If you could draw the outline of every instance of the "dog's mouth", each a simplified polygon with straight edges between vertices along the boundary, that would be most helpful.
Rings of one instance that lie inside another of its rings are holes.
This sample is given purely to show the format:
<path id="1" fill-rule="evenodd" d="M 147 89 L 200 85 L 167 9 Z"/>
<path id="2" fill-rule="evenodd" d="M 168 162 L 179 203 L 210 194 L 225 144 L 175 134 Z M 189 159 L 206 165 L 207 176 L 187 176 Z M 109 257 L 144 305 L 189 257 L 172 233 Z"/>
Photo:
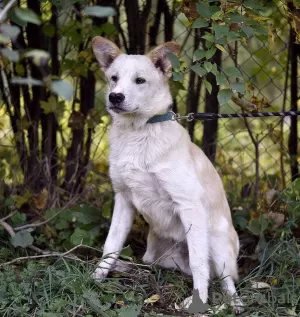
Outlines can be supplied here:
<path id="1" fill-rule="evenodd" d="M 110 104 L 109 109 L 116 113 L 122 113 L 127 112 L 127 110 L 119 106 L 115 105 L 111 105 Z"/>
<path id="2" fill-rule="evenodd" d="M 139 107 L 136 108 L 132 110 L 126 109 L 125 109 L 122 107 L 118 105 L 113 105 L 112 103 L 109 107 L 109 111 L 110 110 L 114 112 L 119 114 L 120 113 L 132 113 L 136 112 L 136 111 Z"/>

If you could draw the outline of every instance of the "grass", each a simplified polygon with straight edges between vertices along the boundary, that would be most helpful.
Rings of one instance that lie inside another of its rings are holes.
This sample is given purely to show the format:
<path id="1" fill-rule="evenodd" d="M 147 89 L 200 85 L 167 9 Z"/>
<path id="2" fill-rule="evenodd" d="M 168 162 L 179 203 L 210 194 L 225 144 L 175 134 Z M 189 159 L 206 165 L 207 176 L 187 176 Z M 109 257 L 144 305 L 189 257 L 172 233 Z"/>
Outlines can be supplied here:
<path id="1" fill-rule="evenodd" d="M 18 265 L 3 267 L 0 272 L 0 316 L 7 317 L 35 316 L 40 317 L 61 317 L 68 316 L 79 317 L 114 316 L 118 317 L 153 316 L 188 316 L 188 314 L 175 309 L 175 303 L 179 304 L 185 297 L 191 295 L 192 283 L 191 279 L 178 272 L 153 267 L 152 270 L 139 267 L 132 273 L 112 276 L 99 283 L 95 283 L 90 276 L 95 266 L 89 262 L 84 263 L 61 258 L 56 260 L 29 261 Z M 252 268 L 250 273 L 243 275 L 237 288 L 246 306 L 246 311 L 240 316 L 300 316 L 300 259 L 299 255 L 300 247 L 296 240 L 284 241 L 272 240 L 264 246 L 264 251 L 257 256 L 260 263 Z M 209 316 L 229 317 L 235 316 L 230 307 L 217 313 L 216 309 L 223 303 L 217 302 L 220 295 L 220 284 L 218 280 L 213 282 L 210 291 L 210 298 L 215 302 L 210 302 L 211 307 L 215 307 Z M 267 283 L 267 288 L 254 289 L 252 285 L 255 281 Z M 256 255 L 252 255 L 245 260 L 253 259 Z"/>

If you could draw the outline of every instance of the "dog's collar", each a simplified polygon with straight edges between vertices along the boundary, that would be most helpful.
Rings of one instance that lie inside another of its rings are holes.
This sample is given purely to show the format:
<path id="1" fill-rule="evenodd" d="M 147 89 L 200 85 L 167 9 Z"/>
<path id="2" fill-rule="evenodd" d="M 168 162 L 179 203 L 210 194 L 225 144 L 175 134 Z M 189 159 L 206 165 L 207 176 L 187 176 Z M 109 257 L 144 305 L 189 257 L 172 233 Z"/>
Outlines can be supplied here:
<path id="1" fill-rule="evenodd" d="M 170 111 L 166 113 L 161 115 L 156 115 L 150 118 L 147 122 L 148 123 L 155 123 L 167 121 L 172 121 L 176 120 L 176 114 L 174 112 Z"/>

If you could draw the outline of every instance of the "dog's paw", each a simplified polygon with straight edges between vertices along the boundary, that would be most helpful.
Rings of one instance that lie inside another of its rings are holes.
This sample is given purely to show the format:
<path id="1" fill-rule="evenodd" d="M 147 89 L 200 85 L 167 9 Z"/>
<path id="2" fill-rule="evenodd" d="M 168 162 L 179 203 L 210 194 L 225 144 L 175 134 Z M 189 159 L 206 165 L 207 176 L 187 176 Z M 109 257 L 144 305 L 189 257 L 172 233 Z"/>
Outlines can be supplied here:
<path id="1" fill-rule="evenodd" d="M 239 297 L 238 297 L 233 300 L 232 299 L 231 305 L 237 315 L 238 315 L 244 312 L 245 310 L 243 302 Z"/>
<path id="2" fill-rule="evenodd" d="M 242 314 L 245 310 L 243 303 L 242 302 L 238 304 L 235 304 L 233 307 L 233 308 L 235 312 L 237 315 Z"/>
<path id="3" fill-rule="evenodd" d="M 96 280 L 100 280 L 106 278 L 109 272 L 109 270 L 107 269 L 103 269 L 99 267 L 92 273 L 92 278 Z"/>

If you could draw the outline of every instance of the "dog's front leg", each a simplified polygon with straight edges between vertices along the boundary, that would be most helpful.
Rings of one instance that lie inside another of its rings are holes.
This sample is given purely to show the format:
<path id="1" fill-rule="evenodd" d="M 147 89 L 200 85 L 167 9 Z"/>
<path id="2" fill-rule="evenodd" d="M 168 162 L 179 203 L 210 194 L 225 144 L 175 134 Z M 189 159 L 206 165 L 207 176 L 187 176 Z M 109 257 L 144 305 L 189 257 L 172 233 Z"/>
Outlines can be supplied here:
<path id="1" fill-rule="evenodd" d="M 209 267 L 208 234 L 206 215 L 202 206 L 198 206 L 197 208 L 185 208 L 180 211 L 180 217 L 185 229 L 188 248 L 189 254 L 189 263 L 193 278 L 194 289 L 199 291 L 199 296 L 203 303 L 207 303 L 208 297 L 208 287 L 210 270 Z M 184 304 L 185 308 L 189 307 L 192 301 L 192 296 L 186 300 Z"/>
<path id="2" fill-rule="evenodd" d="M 134 209 L 130 203 L 126 199 L 124 193 L 117 193 L 115 196 L 115 203 L 112 220 L 109 232 L 104 246 L 103 255 L 103 260 L 99 264 L 93 275 L 94 278 L 102 278 L 106 277 L 118 258 L 121 250 L 131 229 L 133 222 L 135 213 Z"/>

